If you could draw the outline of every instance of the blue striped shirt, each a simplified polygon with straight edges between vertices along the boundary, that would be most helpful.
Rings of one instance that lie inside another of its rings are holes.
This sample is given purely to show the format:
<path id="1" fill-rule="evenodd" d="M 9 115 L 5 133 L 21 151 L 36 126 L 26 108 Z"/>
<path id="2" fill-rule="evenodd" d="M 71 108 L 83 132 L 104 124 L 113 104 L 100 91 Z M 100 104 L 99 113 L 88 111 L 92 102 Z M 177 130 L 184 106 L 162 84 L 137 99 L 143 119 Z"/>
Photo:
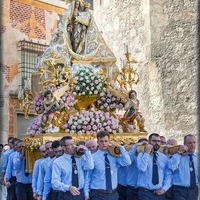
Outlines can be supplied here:
<path id="1" fill-rule="evenodd" d="M 171 186 L 171 172 L 168 167 L 169 162 L 169 158 L 165 155 L 160 152 L 157 152 L 157 162 L 159 179 L 159 183 L 155 185 L 152 183 L 153 159 L 153 154 L 151 154 L 140 152 L 137 159 L 137 166 L 139 171 L 138 175 L 138 179 L 137 183 L 138 187 L 146 188 L 147 189 L 151 190 L 164 189 L 166 192 Z"/>
<path id="2" fill-rule="evenodd" d="M 34 193 L 38 192 L 37 191 L 37 184 L 39 172 L 39 167 L 41 164 L 41 162 L 45 159 L 43 158 L 36 160 L 34 165 L 32 177 L 32 188 Z"/>
<path id="3" fill-rule="evenodd" d="M 130 166 L 127 166 L 126 171 L 126 181 L 127 185 L 134 187 L 137 187 L 137 183 L 138 175 L 139 172 L 137 166 L 137 157 L 136 155 L 137 145 L 133 145 L 133 146 L 129 152 L 129 155 L 131 159 L 131 163 L 132 162 Z"/>
<path id="4" fill-rule="evenodd" d="M 55 156 L 54 158 L 52 158 L 48 164 L 44 179 L 44 185 L 43 196 L 43 200 L 47 200 L 45 199 L 47 198 L 49 193 L 52 186 L 51 184 L 52 176 L 52 171 L 53 163 L 56 158 Z"/>
<path id="5" fill-rule="evenodd" d="M 16 168 L 17 171 L 16 176 L 17 182 L 25 184 L 31 184 L 32 182 L 32 173 L 28 173 L 30 174 L 27 176 L 25 176 L 25 156 L 21 161 L 20 158 L 20 154 L 19 151 L 16 158 L 17 159 L 13 161 L 13 167 Z"/>
<path id="6" fill-rule="evenodd" d="M 12 149 L 8 150 L 7 151 L 3 153 L 2 158 L 2 170 L 1 168 L 3 174 L 4 172 L 5 174 L 7 166 L 9 157 L 12 152 L 13 154 L 14 150 Z"/>
<path id="7" fill-rule="evenodd" d="M 14 151 L 16 152 L 11 153 L 8 159 L 8 162 L 5 175 L 6 179 L 9 180 L 12 176 L 16 176 L 17 171 L 15 167 L 14 169 L 13 163 L 15 159 L 16 160 L 18 156 L 19 152 L 18 152 Z"/>
<path id="8" fill-rule="evenodd" d="M 52 177 L 52 188 L 55 190 L 63 191 L 64 192 L 69 191 L 69 187 L 72 186 L 72 162 L 71 155 L 67 154 L 64 154 L 58 158 L 53 162 Z M 86 150 L 84 156 L 79 158 L 75 158 L 78 172 L 79 185 L 79 189 L 82 189 L 84 185 L 84 170 L 89 170 L 93 169 L 94 165 L 93 158 L 92 160 L 91 152 L 87 151 Z"/>
<path id="9" fill-rule="evenodd" d="M 187 187 L 191 186 L 190 185 L 190 159 L 188 154 L 183 156 L 182 156 L 178 154 L 174 154 L 170 160 L 169 162 L 169 166 L 172 171 L 172 183 L 173 185 L 177 185 Z M 197 185 L 199 183 L 198 176 L 198 168 L 197 155 L 195 154 L 193 156 L 194 167 L 195 169 L 196 181 Z"/>
<path id="10" fill-rule="evenodd" d="M 89 190 L 92 189 L 101 189 L 106 190 L 106 183 L 105 161 L 105 157 L 104 155 L 106 152 L 99 150 L 98 151 L 92 154 L 92 156 L 94 160 L 94 169 L 87 172 L 89 174 L 86 174 L 86 185 L 84 189 L 85 193 L 85 196 L 89 196 Z M 110 164 L 111 171 L 112 185 L 112 189 L 117 189 L 118 179 L 117 172 L 118 174 L 118 168 L 121 166 L 127 166 L 131 164 L 131 161 L 129 156 L 128 153 L 123 146 L 120 146 L 121 156 L 119 157 L 114 157 L 109 154 L 108 153 L 108 157 Z"/>
<path id="11" fill-rule="evenodd" d="M 48 158 L 43 159 L 40 164 L 39 169 L 39 171 L 37 183 L 37 195 L 41 196 L 43 195 L 44 185 L 44 179 L 45 175 L 48 165 L 49 161 L 50 163 L 51 158 L 50 157 L 46 157 Z"/>

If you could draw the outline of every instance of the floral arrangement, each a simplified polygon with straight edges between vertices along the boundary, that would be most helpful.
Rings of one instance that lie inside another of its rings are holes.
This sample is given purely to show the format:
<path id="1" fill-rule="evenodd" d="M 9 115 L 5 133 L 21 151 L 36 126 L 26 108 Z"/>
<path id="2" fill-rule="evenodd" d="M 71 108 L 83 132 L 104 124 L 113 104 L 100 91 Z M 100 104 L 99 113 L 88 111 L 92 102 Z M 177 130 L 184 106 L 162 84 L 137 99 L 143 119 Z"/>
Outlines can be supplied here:
<path id="1" fill-rule="evenodd" d="M 59 101 L 59 104 L 63 105 L 64 108 L 68 110 L 72 110 L 70 109 L 73 108 L 77 101 L 76 99 L 75 101 L 75 98 L 73 94 L 68 94 L 70 93 L 65 92 L 65 94 L 63 95 Z"/>
<path id="2" fill-rule="evenodd" d="M 74 87 L 73 94 L 78 96 L 99 95 L 105 88 L 106 84 L 105 77 L 96 72 L 95 71 L 94 69 L 87 67 L 82 67 L 75 75 Z"/>
<path id="3" fill-rule="evenodd" d="M 60 106 L 61 105 L 68 110 L 70 110 L 76 103 L 76 102 L 75 98 L 73 94 L 68 94 L 70 93 L 65 92 L 65 94 L 63 95 L 59 101 Z M 34 109 L 37 114 L 41 114 L 44 113 L 45 109 L 44 108 L 44 97 L 41 95 L 37 95 L 34 99 L 32 103 L 33 103 L 33 107 Z"/>
<path id="4" fill-rule="evenodd" d="M 63 125 L 63 129 L 68 133 L 76 133 L 80 134 L 82 133 L 91 134 L 95 134 L 99 131 L 106 131 L 110 133 L 123 133 L 121 125 L 119 125 L 119 121 L 108 112 L 104 112 L 99 110 L 97 111 L 91 110 L 87 111 L 83 110 L 79 113 L 74 114 L 76 115 L 70 117 L 67 123 Z"/>
<path id="5" fill-rule="evenodd" d="M 35 97 L 32 103 L 33 103 L 33 107 L 36 113 L 39 114 L 43 113 L 44 111 L 44 105 L 43 100 L 44 100 L 42 95 L 39 95 L 35 96 Z"/>
<path id="6" fill-rule="evenodd" d="M 110 92 L 106 91 L 104 92 L 99 96 L 101 96 L 97 102 L 97 106 L 98 106 L 100 110 L 111 111 L 115 111 L 117 109 L 121 110 L 124 106 L 124 104 L 122 103 L 120 98 L 118 97 L 113 96 Z"/>
<path id="7" fill-rule="evenodd" d="M 41 131 L 43 131 L 41 125 L 42 127 L 42 118 L 43 114 L 41 114 L 37 116 L 38 117 L 34 119 L 32 123 L 31 123 L 27 129 L 27 134 L 31 134 L 31 135 L 35 134 L 39 134 L 43 132 Z"/>

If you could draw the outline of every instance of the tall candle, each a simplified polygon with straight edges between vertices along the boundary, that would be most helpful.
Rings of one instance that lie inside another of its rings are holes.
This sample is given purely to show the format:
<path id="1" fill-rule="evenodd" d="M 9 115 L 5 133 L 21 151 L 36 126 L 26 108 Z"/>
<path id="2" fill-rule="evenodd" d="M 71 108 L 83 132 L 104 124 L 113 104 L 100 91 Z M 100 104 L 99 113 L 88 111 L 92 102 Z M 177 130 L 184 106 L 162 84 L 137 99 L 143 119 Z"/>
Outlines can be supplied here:
<path id="1" fill-rule="evenodd" d="M 124 52 L 127 53 L 127 47 L 126 49 L 127 46 L 124 42 Z"/>
<path id="2" fill-rule="evenodd" d="M 124 59 L 123 62 L 123 68 L 126 64 L 126 61 Z"/>
<path id="3" fill-rule="evenodd" d="M 127 43 L 126 48 L 126 53 L 130 52 L 129 51 L 129 47 Z"/>

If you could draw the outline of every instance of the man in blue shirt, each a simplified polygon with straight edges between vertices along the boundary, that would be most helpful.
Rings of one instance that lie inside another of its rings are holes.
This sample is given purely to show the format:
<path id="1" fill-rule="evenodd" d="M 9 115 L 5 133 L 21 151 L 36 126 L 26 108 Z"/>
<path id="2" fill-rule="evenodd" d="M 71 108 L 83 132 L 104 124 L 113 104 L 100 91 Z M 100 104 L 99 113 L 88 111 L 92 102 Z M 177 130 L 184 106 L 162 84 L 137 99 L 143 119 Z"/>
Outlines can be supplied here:
<path id="1" fill-rule="evenodd" d="M 18 144 L 18 148 L 20 149 L 17 157 L 14 161 L 13 166 L 17 171 L 16 176 L 17 181 L 16 186 L 16 195 L 18 200 L 33 200 L 33 193 L 31 185 L 32 181 L 32 173 L 26 173 L 25 169 L 26 163 L 25 151 L 24 146 L 22 142 L 19 142 Z"/>
<path id="2" fill-rule="evenodd" d="M 3 182 L 0 182 L 0 199 L 2 200 L 6 200 L 7 198 L 7 189 L 5 185 L 4 186 Z M 8 148 L 10 148 L 8 144 L 5 144 L 3 148 L 3 153 L 4 153 L 10 149 Z M 2 163 L 2 157 L 0 160 L 0 169 L 1 169 Z M 0 171 L 0 178 L 1 176 L 1 170 Z"/>
<path id="3" fill-rule="evenodd" d="M 193 134 L 189 134 L 184 137 L 184 145 L 181 145 L 179 149 L 178 153 L 174 154 L 170 160 L 170 169 L 171 169 L 173 173 L 172 180 L 172 188 L 173 198 L 179 200 L 197 200 L 198 198 L 198 170 L 197 155 L 195 152 L 196 148 L 196 138 Z M 186 151 L 188 152 L 185 156 L 184 152 Z"/>
<path id="4" fill-rule="evenodd" d="M 51 159 L 51 160 L 48 164 L 44 179 L 44 187 L 43 196 L 43 200 L 57 200 L 58 196 L 58 191 L 53 191 L 51 183 L 52 177 L 52 168 L 54 160 L 59 157 L 63 154 L 63 151 L 61 146 L 60 141 L 56 140 L 52 142 L 52 146 L 55 156 L 55 157 Z"/>
<path id="5" fill-rule="evenodd" d="M 14 139 L 13 137 L 9 137 L 8 140 L 8 144 L 10 147 L 10 149 L 4 153 L 3 152 L 2 159 L 1 174 L 0 183 L 4 185 L 5 185 L 4 178 L 5 175 L 8 162 L 8 157 L 9 159 L 10 154 L 14 152 L 12 148 L 13 148 L 12 140 Z"/>
<path id="6" fill-rule="evenodd" d="M 37 184 L 37 198 L 38 200 L 42 200 L 42 198 L 44 187 L 44 179 L 45 175 L 48 165 L 48 164 L 51 160 L 52 159 L 54 158 L 55 154 L 52 148 L 52 141 L 48 141 L 45 143 L 46 155 L 47 153 L 47 158 L 43 159 L 41 162 L 40 167 L 39 165 L 39 170 Z"/>
<path id="7" fill-rule="evenodd" d="M 32 186 L 33 192 L 33 196 L 36 200 L 37 194 L 37 184 L 39 172 L 39 167 L 41 164 L 41 163 L 47 155 L 46 152 L 45 146 L 44 144 L 40 146 L 39 150 L 42 157 L 42 158 L 35 161 L 33 170 L 32 179 Z"/>
<path id="8" fill-rule="evenodd" d="M 64 154 L 58 158 L 53 162 L 52 177 L 52 186 L 53 190 L 57 190 L 59 191 L 58 200 L 84 200 L 84 196 L 83 189 L 85 180 L 84 179 L 84 171 L 93 169 L 94 165 L 90 150 L 89 152 L 86 147 L 80 144 L 77 148 L 74 144 L 73 140 L 71 136 L 66 136 L 61 139 L 61 145 L 64 152 Z M 76 151 L 81 151 L 79 150 L 84 151 L 84 155 L 78 158 L 79 157 L 74 157 Z"/>
<path id="9" fill-rule="evenodd" d="M 178 144 L 176 139 L 172 138 L 169 138 L 166 143 L 166 144 L 168 147 L 172 146 L 170 147 L 177 145 Z M 165 195 L 165 199 L 168 200 L 173 200 L 172 187 L 170 187 L 169 190 L 166 191 Z M 168 155 L 169 158 L 173 157 L 171 156 L 173 155 Z"/>
<path id="10" fill-rule="evenodd" d="M 109 133 L 108 133 L 104 131 L 101 131 L 97 133 L 97 142 L 99 147 L 97 151 L 98 152 L 93 153 L 92 156 L 94 160 L 94 169 L 89 171 L 88 174 L 86 181 L 85 195 L 86 199 L 95 200 L 117 200 L 119 196 L 118 195 L 117 189 L 118 179 L 117 181 L 118 168 L 121 166 L 127 166 L 131 164 L 131 161 L 129 156 L 128 153 L 123 146 L 119 146 L 118 148 L 120 149 L 121 155 L 117 157 L 112 156 L 109 152 L 109 148 L 110 138 Z"/>
<path id="11" fill-rule="evenodd" d="M 12 141 L 13 147 L 13 153 L 11 153 L 8 159 L 8 162 L 5 175 L 7 191 L 8 191 L 8 196 L 9 200 L 15 200 L 17 199 L 15 190 L 16 188 L 16 175 L 17 171 L 13 166 L 14 161 L 19 153 L 18 143 L 22 141 L 21 140 L 16 138 L 15 137 Z"/>
<path id="12" fill-rule="evenodd" d="M 126 196 L 127 184 L 126 179 L 127 171 L 127 167 L 125 166 L 121 167 L 119 167 L 118 170 L 118 180 L 117 191 L 119 196 L 118 200 L 127 200 Z"/>
<path id="13" fill-rule="evenodd" d="M 152 133 L 149 137 L 149 144 L 147 144 L 145 149 L 144 152 L 140 152 L 137 158 L 138 178 L 137 184 L 138 188 L 138 196 L 139 200 L 147 200 L 151 199 L 158 200 L 164 200 L 165 198 L 165 192 L 170 188 L 171 184 L 171 174 L 169 169 L 168 168 L 168 164 L 169 160 L 167 156 L 157 150 L 160 148 L 160 136 L 156 133 Z"/>
<path id="14" fill-rule="evenodd" d="M 137 159 L 137 147 L 141 145 L 148 144 L 148 140 L 145 138 L 140 138 L 137 143 L 133 145 L 133 146 L 129 152 L 129 155 L 131 159 L 131 163 L 132 162 L 130 166 L 126 167 L 126 181 L 127 185 L 126 196 L 127 200 L 133 200 L 131 199 L 138 200 L 138 193 L 137 182 L 138 176 Z"/>

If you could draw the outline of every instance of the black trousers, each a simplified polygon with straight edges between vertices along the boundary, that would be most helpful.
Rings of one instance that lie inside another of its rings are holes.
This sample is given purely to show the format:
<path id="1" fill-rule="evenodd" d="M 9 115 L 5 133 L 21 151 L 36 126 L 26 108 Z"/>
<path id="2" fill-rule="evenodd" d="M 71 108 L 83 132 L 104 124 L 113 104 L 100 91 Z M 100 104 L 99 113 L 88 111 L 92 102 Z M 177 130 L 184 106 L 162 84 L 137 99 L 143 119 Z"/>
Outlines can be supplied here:
<path id="1" fill-rule="evenodd" d="M 51 188 L 49 193 L 47 197 L 47 200 L 58 200 L 59 191 L 56 191 Z"/>
<path id="2" fill-rule="evenodd" d="M 153 191 L 155 190 L 150 190 L 143 188 L 139 188 L 138 191 L 138 199 L 141 200 L 165 200 L 165 195 L 158 195 Z M 177 200 L 179 200 L 178 198 Z"/>
<path id="3" fill-rule="evenodd" d="M 165 200 L 173 200 L 173 188 L 171 187 L 170 186 L 169 190 L 166 191 L 165 196 Z"/>
<path id="4" fill-rule="evenodd" d="M 173 189 L 173 199 L 176 200 L 198 200 L 198 186 L 197 186 L 193 188 L 189 187 L 185 187 L 173 185 L 172 187 Z"/>
<path id="5" fill-rule="evenodd" d="M 65 192 L 59 191 L 58 198 L 58 200 L 84 200 L 84 196 L 83 189 L 80 190 L 80 195 L 76 196 L 73 196 L 69 191 Z"/>
<path id="6" fill-rule="evenodd" d="M 119 197 L 117 190 L 114 191 L 110 193 L 106 193 L 100 190 L 99 191 L 97 190 L 91 190 L 89 195 L 90 199 L 91 200 L 117 200 Z"/>
<path id="7" fill-rule="evenodd" d="M 127 200 L 138 200 L 138 188 L 136 188 L 132 186 L 129 186 L 128 184 L 126 192 Z"/>
<path id="8" fill-rule="evenodd" d="M 118 200 L 127 200 L 126 194 L 127 188 L 127 187 L 120 184 L 119 183 L 117 187 L 117 191 L 119 195 L 119 196 Z"/>
<path id="9" fill-rule="evenodd" d="M 9 188 L 7 190 L 7 194 L 8 192 L 7 196 L 7 200 L 17 200 L 16 191 L 16 178 L 17 177 L 13 176 L 9 179 L 10 184 L 11 184 Z"/>
<path id="10" fill-rule="evenodd" d="M 17 200 L 34 200 L 33 197 L 33 193 L 31 184 L 25 184 L 17 182 L 16 186 L 16 190 Z"/>

